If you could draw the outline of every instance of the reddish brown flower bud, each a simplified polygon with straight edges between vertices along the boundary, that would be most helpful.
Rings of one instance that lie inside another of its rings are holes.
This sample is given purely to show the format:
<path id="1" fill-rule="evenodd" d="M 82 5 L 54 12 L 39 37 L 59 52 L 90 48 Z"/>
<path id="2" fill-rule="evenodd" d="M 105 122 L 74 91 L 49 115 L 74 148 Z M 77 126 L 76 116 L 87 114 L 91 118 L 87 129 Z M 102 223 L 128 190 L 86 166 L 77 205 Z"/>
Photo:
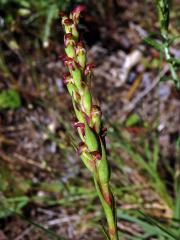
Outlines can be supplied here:
<path id="1" fill-rule="evenodd" d="M 80 54 L 78 53 L 81 52 L 85 53 L 86 51 L 84 47 L 84 46 L 83 42 L 79 41 L 80 42 L 76 42 L 76 54 Z"/>
<path id="2" fill-rule="evenodd" d="M 86 64 L 86 51 L 84 47 L 82 42 L 77 42 L 76 44 L 75 53 L 76 51 L 77 60 L 82 69 L 84 69 Z"/>
<path id="3" fill-rule="evenodd" d="M 76 27 L 72 19 L 71 19 L 66 16 L 65 15 L 62 19 L 62 24 L 64 27 L 65 33 L 73 33 L 73 35 L 76 35 L 78 34 L 77 31 Z M 75 31 L 75 34 L 74 33 Z"/>
<path id="4" fill-rule="evenodd" d="M 74 46 L 75 44 L 75 40 L 74 42 L 73 35 L 70 33 L 68 33 L 64 35 L 64 40 L 66 47 L 68 43 L 69 44 L 72 44 L 72 42 Z"/>
<path id="5" fill-rule="evenodd" d="M 79 22 L 79 18 L 81 13 L 82 12 L 86 10 L 86 7 L 83 5 L 79 5 L 71 12 L 72 18 L 76 24 Z"/>

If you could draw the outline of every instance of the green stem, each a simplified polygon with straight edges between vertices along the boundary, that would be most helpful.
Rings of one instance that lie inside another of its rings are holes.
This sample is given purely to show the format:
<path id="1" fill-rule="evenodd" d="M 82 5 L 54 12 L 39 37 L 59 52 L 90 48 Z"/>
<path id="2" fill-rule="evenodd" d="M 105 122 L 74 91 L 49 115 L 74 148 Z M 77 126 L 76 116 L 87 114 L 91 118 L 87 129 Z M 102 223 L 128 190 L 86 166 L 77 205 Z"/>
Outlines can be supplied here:
<path id="1" fill-rule="evenodd" d="M 108 189 L 108 193 L 112 200 L 112 206 L 107 203 L 104 198 L 102 192 L 102 187 L 104 187 L 100 185 L 102 185 L 99 181 L 98 177 L 95 173 L 94 175 L 94 179 L 96 190 L 98 194 L 100 200 L 106 217 L 108 225 L 108 232 L 109 240 L 118 240 L 117 225 L 116 218 L 115 207 L 114 198 L 110 188 L 109 183 L 107 184 L 106 188 Z"/>
<path id="2" fill-rule="evenodd" d="M 178 78 L 177 74 L 174 68 L 172 63 L 171 62 L 171 56 L 169 48 L 166 43 L 165 46 L 164 51 L 166 59 L 168 63 L 171 74 L 174 82 L 177 88 L 180 89 L 180 82 Z"/>

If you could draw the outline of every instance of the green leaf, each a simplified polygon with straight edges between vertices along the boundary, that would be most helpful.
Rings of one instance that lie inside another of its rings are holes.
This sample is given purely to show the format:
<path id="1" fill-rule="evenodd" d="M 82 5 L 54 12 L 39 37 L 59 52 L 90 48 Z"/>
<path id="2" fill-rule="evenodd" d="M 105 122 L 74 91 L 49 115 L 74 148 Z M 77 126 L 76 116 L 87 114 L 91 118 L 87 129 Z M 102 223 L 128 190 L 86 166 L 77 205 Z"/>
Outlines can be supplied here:
<path id="1" fill-rule="evenodd" d="M 13 209 L 14 211 L 19 212 L 20 212 L 21 209 L 29 202 L 29 198 L 26 196 L 22 196 L 18 197 L 9 198 L 1 197 L 0 200 L 1 204 L 0 209 L 0 218 L 3 218 L 8 216 L 12 214 L 11 213 L 9 210 Z"/>
<path id="2" fill-rule="evenodd" d="M 61 240 L 65 240 L 65 238 L 58 235 L 53 231 L 49 229 L 46 228 L 40 224 L 28 218 L 27 218 L 23 215 L 15 211 L 17 210 L 9 208 L 4 209 L 9 213 L 8 215 L 16 214 L 17 215 L 29 223 L 33 226 L 37 228 L 42 230 L 43 232 L 51 237 L 51 239 Z"/>
<path id="3" fill-rule="evenodd" d="M 153 47 L 158 51 L 163 52 L 164 51 L 162 43 L 159 42 L 149 37 L 146 37 L 142 40 L 147 44 L 148 44 Z"/>
<path id="4" fill-rule="evenodd" d="M 160 235 L 168 237 L 168 239 L 177 240 L 179 239 L 177 235 L 175 235 L 173 231 L 171 230 L 173 229 L 170 229 L 161 225 L 158 221 L 150 216 L 145 214 L 142 212 L 138 210 L 138 211 L 141 215 L 145 217 L 145 220 L 151 224 L 152 224 L 153 227 L 158 229 L 158 231 Z"/>
<path id="5" fill-rule="evenodd" d="M 127 214 L 125 214 L 118 210 L 117 213 L 118 217 L 125 220 L 130 222 L 135 223 L 142 227 L 145 232 L 145 233 L 149 235 L 149 237 L 166 237 L 169 240 L 178 240 L 178 239 L 170 230 L 163 227 L 155 220 L 139 211 L 138 212 L 146 218 L 144 219 L 140 218 L 131 216 Z M 156 238 L 158 239 L 160 238 Z"/>
<path id="6" fill-rule="evenodd" d="M 0 109 L 15 109 L 20 107 L 21 105 L 21 101 L 19 93 L 14 89 L 7 89 L 9 90 L 4 90 L 1 92 L 0 93 Z"/>
<path id="7" fill-rule="evenodd" d="M 110 237 L 109 237 L 107 232 L 104 226 L 103 227 L 103 223 L 100 227 L 100 229 L 102 232 L 106 240 L 110 240 Z"/>
<path id="8" fill-rule="evenodd" d="M 50 35 L 51 25 L 53 21 L 54 18 L 56 18 L 58 11 L 58 9 L 56 5 L 54 4 L 52 4 L 52 6 L 51 4 L 47 10 L 47 15 L 46 22 L 44 27 L 43 38 L 43 43 L 44 47 L 47 47 L 49 44 L 48 40 L 49 40 Z"/>
<path id="9" fill-rule="evenodd" d="M 129 127 L 135 125 L 139 122 L 140 122 L 141 119 L 140 118 L 138 114 L 136 113 L 134 113 L 130 115 L 126 121 L 125 125 L 127 126 L 125 127 Z"/>
<path id="10" fill-rule="evenodd" d="M 173 64 L 173 66 L 177 67 L 180 66 L 180 58 L 174 58 L 172 57 L 167 61 Z"/>

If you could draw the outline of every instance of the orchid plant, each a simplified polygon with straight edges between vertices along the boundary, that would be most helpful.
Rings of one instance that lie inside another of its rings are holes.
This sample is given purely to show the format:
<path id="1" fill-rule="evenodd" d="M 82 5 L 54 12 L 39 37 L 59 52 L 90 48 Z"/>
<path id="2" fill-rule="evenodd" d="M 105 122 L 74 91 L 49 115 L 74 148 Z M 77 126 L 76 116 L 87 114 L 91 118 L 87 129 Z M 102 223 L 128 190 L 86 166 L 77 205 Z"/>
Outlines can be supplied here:
<path id="1" fill-rule="evenodd" d="M 64 75 L 64 82 L 66 85 L 69 93 L 71 97 L 76 119 L 73 125 L 77 131 L 81 140 L 77 147 L 77 151 L 81 159 L 92 174 L 97 192 L 107 220 L 108 231 L 105 231 L 107 239 L 112 240 L 117 240 L 118 238 L 116 218 L 116 212 L 115 203 L 109 182 L 110 180 L 110 169 L 107 158 L 105 139 L 105 130 L 103 127 L 101 117 L 102 113 L 100 108 L 92 97 L 91 86 L 93 64 L 87 62 L 86 51 L 83 42 L 79 40 L 78 24 L 81 13 L 85 10 L 85 6 L 79 5 L 68 15 L 61 12 L 60 15 L 62 19 L 62 23 L 65 33 L 64 37 L 65 53 L 62 57 L 63 62 L 67 68 L 68 73 Z"/>

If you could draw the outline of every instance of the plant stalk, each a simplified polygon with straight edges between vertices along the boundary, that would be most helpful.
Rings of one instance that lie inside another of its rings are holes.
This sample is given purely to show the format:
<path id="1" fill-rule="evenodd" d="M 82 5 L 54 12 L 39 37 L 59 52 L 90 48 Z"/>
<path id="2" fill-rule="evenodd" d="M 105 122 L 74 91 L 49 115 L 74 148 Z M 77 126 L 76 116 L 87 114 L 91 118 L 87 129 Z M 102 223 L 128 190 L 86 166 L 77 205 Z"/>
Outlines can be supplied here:
<path id="1" fill-rule="evenodd" d="M 67 68 L 68 72 L 64 77 L 64 81 L 71 97 L 76 118 L 73 124 L 79 135 L 81 142 L 78 144 L 77 151 L 82 160 L 91 173 L 94 179 L 96 190 L 103 208 L 106 217 L 108 228 L 106 235 L 108 240 L 118 240 L 115 201 L 109 184 L 110 180 L 110 168 L 107 159 L 107 155 L 105 141 L 105 130 L 102 123 L 101 117 L 102 113 L 100 108 L 92 97 L 91 88 L 92 72 L 93 64 L 87 64 L 86 53 L 83 42 L 79 41 L 78 23 L 81 12 L 85 10 L 83 6 L 79 5 L 70 14 L 69 16 L 64 13 L 61 13 L 62 23 L 65 33 L 64 37 L 65 49 L 65 54 L 62 58 Z"/>

